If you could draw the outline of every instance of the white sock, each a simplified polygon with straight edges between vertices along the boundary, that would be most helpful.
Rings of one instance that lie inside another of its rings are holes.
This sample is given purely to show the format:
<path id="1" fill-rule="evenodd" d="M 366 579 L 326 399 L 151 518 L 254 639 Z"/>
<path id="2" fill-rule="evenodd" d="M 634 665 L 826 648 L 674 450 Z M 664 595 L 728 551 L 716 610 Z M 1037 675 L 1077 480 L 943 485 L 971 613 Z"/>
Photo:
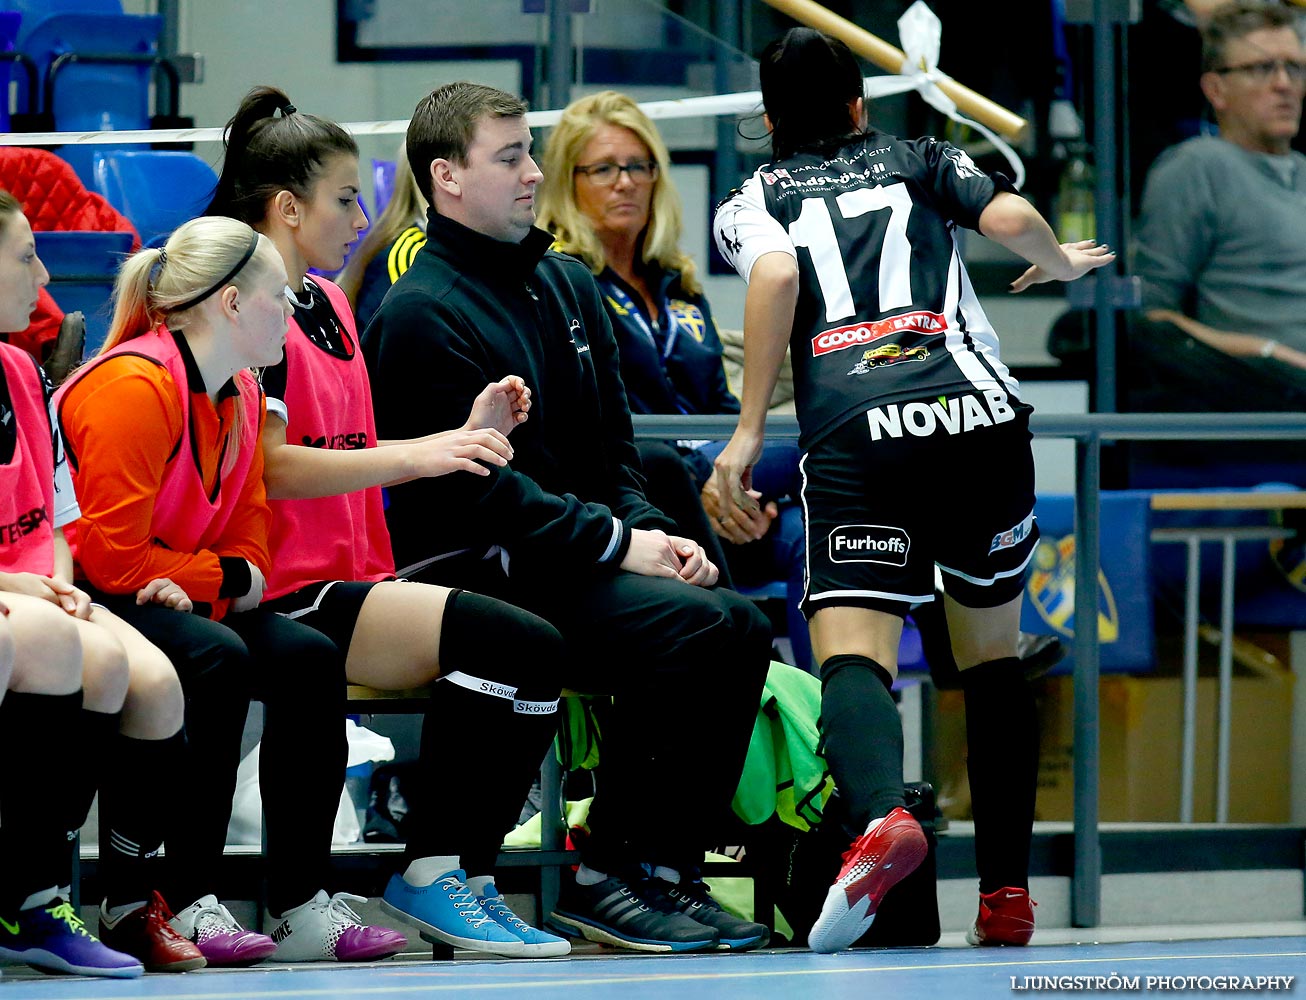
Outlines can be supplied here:
<path id="1" fill-rule="evenodd" d="M 415 887 L 423 887 L 431 885 L 439 878 L 457 870 L 459 866 L 459 856 L 431 856 L 417 859 L 409 864 L 403 876 L 404 881 Z"/>
<path id="2" fill-rule="evenodd" d="M 607 873 L 600 872 L 592 869 L 582 863 L 579 867 L 576 874 L 576 880 L 579 885 L 592 885 L 597 884 L 609 877 Z"/>
<path id="3" fill-rule="evenodd" d="M 672 884 L 679 884 L 681 880 L 681 876 L 679 871 L 661 865 L 654 867 L 653 876 Z"/>
<path id="4" fill-rule="evenodd" d="M 144 907 L 147 901 L 142 900 L 109 908 L 106 910 L 102 905 L 102 911 L 112 922 L 131 912 Z"/>
<path id="5" fill-rule="evenodd" d="M 484 898 L 485 897 L 498 894 L 497 888 L 493 884 L 493 876 L 491 875 L 468 877 L 465 883 L 475 896 Z M 487 891 L 487 888 L 493 891 Z"/>
<path id="6" fill-rule="evenodd" d="M 28 896 L 18 909 L 22 910 L 32 909 L 47 906 L 59 895 L 59 891 L 58 887 L 52 887 L 35 892 Z"/>

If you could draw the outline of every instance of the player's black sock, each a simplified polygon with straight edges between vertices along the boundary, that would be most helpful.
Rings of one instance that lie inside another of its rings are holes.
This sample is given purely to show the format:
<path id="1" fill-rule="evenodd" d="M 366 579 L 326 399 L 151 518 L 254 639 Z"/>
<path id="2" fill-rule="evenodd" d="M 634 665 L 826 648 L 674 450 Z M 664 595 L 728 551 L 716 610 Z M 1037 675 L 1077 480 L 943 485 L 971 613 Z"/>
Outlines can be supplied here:
<path id="1" fill-rule="evenodd" d="M 79 766 L 67 775 L 63 794 L 57 800 L 56 808 L 62 810 L 63 818 L 61 824 L 66 832 L 67 849 L 63 866 L 64 874 L 59 884 L 66 885 L 72 868 L 73 854 L 77 844 L 76 835 L 85 822 L 96 793 L 100 786 L 106 764 L 111 756 L 113 741 L 117 738 L 122 713 L 106 713 L 91 711 L 83 707 L 79 717 L 77 739 L 85 749 L 79 760 Z"/>
<path id="2" fill-rule="evenodd" d="M 982 894 L 1006 887 L 1027 888 L 1030 848 L 1035 803 L 1039 747 L 1038 720 L 1034 695 L 1017 657 L 989 661 L 961 672 L 967 728 L 968 770 L 975 830 L 976 860 Z"/>
<path id="3" fill-rule="evenodd" d="M 78 727 L 83 693 L 79 690 L 65 696 L 8 691 L 0 705 L 0 733 L 4 734 L 7 763 L 0 771 L 0 855 L 6 868 L 6 877 L 0 880 L 0 913 L 12 913 L 34 891 L 65 884 L 69 876 L 64 866 L 67 856 L 66 813 L 49 804 L 63 794 L 64 784 L 82 765 Z"/>
<path id="4" fill-rule="evenodd" d="M 905 804 L 903 782 L 903 734 L 900 716 L 891 694 L 892 678 L 886 669 L 871 658 L 853 654 L 840 654 L 826 659 L 821 666 L 822 692 L 820 726 L 825 758 L 847 808 L 850 820 L 861 832 L 873 820 Z"/>
<path id="5" fill-rule="evenodd" d="M 469 875 L 491 874 L 503 836 L 513 827 L 556 730 L 560 683 L 556 674 L 566 655 L 560 634 L 543 619 L 506 603 L 471 592 L 455 591 L 447 601 L 442 623 L 439 655 L 442 679 L 437 684 L 423 724 L 419 767 L 415 782 L 420 792 L 413 797 L 405 862 L 431 856 L 458 856 Z M 492 654 L 486 647 L 486 636 L 493 636 L 500 654 Z M 464 805 L 456 819 L 448 808 L 453 801 Z"/>
<path id="6" fill-rule="evenodd" d="M 134 739 L 118 734 L 114 739 L 102 786 L 100 813 L 101 873 L 103 894 L 112 906 L 148 898 L 149 892 L 160 885 L 158 852 L 163 843 L 172 805 L 168 790 L 186 778 L 183 770 L 184 734 L 179 732 L 163 740 Z M 179 908 L 189 905 L 193 900 L 175 901 Z M 177 822 L 186 822 L 186 817 L 176 817 Z"/>

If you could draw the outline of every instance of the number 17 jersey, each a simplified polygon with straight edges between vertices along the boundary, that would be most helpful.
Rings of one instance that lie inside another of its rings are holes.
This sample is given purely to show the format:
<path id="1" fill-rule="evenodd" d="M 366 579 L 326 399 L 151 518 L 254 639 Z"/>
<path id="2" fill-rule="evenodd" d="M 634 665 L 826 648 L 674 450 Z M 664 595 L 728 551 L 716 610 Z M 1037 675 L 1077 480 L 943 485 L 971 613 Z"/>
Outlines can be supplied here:
<path id="1" fill-rule="evenodd" d="M 983 173 L 963 150 L 932 138 L 907 141 L 874 131 L 853 138 L 832 153 L 807 151 L 761 168 L 718 206 L 713 229 L 720 252 L 746 281 L 759 257 L 778 250 L 796 258 L 801 277 L 790 344 L 800 433 L 804 450 L 856 412 L 867 411 L 873 439 L 952 434 L 1011 420 L 1018 402 L 1018 385 L 999 358 L 997 337 L 976 296 L 958 250 L 955 228 L 977 229 L 979 216 L 999 190 L 1012 190 L 1005 177 Z"/>

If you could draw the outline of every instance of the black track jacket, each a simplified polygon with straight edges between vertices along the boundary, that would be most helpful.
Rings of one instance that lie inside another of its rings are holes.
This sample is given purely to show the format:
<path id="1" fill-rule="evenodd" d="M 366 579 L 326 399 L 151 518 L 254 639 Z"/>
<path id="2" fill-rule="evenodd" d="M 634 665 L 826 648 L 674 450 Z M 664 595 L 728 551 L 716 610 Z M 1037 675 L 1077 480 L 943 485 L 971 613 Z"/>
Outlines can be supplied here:
<path id="1" fill-rule="evenodd" d="M 519 374 L 533 392 L 530 419 L 510 434 L 515 456 L 508 467 L 491 466 L 488 478 L 462 472 L 390 487 L 387 516 L 400 572 L 447 553 L 499 545 L 511 556 L 511 572 L 546 578 L 615 569 L 626 555 L 632 528 L 675 530 L 673 522 L 647 502 L 613 334 L 592 275 L 582 262 L 548 250 L 553 237 L 536 228 L 519 244 L 505 244 L 430 211 L 427 244 L 389 292 L 362 338 L 363 353 L 371 376 L 378 437 L 382 440 L 410 438 L 463 426 L 474 398 L 488 382 Z"/>

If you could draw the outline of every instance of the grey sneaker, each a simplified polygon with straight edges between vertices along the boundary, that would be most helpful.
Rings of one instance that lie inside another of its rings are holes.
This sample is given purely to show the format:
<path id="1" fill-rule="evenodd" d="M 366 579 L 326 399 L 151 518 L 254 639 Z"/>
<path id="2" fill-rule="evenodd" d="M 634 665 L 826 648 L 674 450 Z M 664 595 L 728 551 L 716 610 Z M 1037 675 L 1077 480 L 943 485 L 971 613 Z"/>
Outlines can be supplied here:
<path id="1" fill-rule="evenodd" d="M 672 883 L 654 876 L 638 886 L 641 894 L 654 905 L 683 914 L 699 923 L 716 930 L 719 936 L 718 948 L 725 950 L 746 950 L 763 947 L 769 942 L 770 932 L 764 925 L 744 919 L 728 912 L 710 896 L 710 891 L 697 872 L 683 874 L 680 883 Z"/>
<path id="2" fill-rule="evenodd" d="M 679 912 L 665 910 L 645 900 L 638 887 L 644 880 L 641 873 L 628 880 L 617 876 L 611 876 L 594 885 L 582 885 L 573 879 L 564 882 L 558 903 L 548 921 L 554 928 L 569 936 L 582 936 L 590 941 L 635 951 L 661 953 L 676 953 L 716 949 L 719 938 L 718 931 Z"/>

